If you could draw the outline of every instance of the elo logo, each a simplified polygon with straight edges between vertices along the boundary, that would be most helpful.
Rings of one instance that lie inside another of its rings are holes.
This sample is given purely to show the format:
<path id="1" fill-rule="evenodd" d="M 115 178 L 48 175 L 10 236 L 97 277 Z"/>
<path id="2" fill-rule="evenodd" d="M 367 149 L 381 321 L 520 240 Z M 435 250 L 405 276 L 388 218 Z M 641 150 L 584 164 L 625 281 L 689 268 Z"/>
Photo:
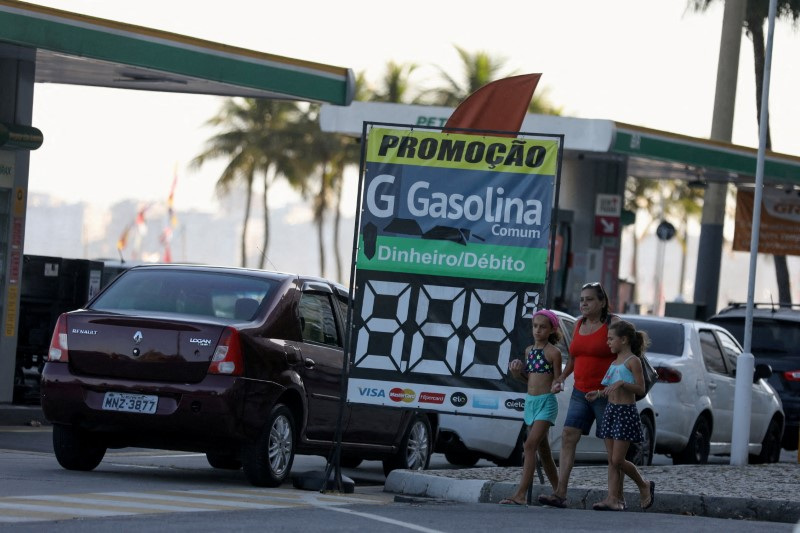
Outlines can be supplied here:
<path id="1" fill-rule="evenodd" d="M 375 397 L 381 397 L 385 398 L 385 391 L 382 389 L 363 387 L 359 387 L 358 389 L 360 396 Z"/>
<path id="2" fill-rule="evenodd" d="M 507 399 L 505 402 L 505 407 L 508 409 L 512 409 L 520 412 L 524 411 L 525 404 L 525 400 L 522 398 L 517 398 L 515 399 Z"/>
<path id="3" fill-rule="evenodd" d="M 468 400 L 466 394 L 459 392 L 454 392 L 450 397 L 451 404 L 457 407 L 462 407 L 466 405 Z"/>
<path id="4" fill-rule="evenodd" d="M 416 397 L 416 395 L 414 391 L 410 389 L 392 388 L 389 393 L 389 397 L 392 401 L 399 402 L 403 402 L 410 403 L 414 401 Z"/>

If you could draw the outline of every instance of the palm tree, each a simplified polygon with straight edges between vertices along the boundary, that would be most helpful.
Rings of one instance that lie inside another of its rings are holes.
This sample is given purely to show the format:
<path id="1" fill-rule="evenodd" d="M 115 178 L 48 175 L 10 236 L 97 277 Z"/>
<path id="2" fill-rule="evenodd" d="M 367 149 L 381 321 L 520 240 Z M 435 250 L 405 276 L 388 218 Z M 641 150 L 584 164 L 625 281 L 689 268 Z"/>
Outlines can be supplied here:
<path id="1" fill-rule="evenodd" d="M 762 101 L 761 103 L 766 51 L 764 33 L 764 25 L 768 18 L 769 0 L 747 0 L 743 26 L 746 33 L 753 43 L 756 95 L 756 105 L 757 121 L 760 127 Z M 785 255 L 773 255 L 774 259 L 779 296 L 779 302 L 791 304 L 791 282 Z M 777 18 L 788 19 L 796 25 L 800 16 L 800 0 L 777 0 Z M 689 5 L 694 11 L 704 12 L 714 0 L 689 0 Z M 767 113 L 767 126 L 766 149 L 771 150 L 771 137 L 769 127 L 769 118 Z"/>
<path id="2" fill-rule="evenodd" d="M 462 62 L 462 79 L 459 81 L 440 68 L 444 86 L 431 91 L 428 97 L 436 105 L 455 107 L 471 94 L 485 85 L 495 80 L 514 75 L 516 71 L 508 71 L 506 64 L 507 60 L 502 57 L 494 57 L 483 51 L 471 53 L 460 47 L 455 46 Z M 549 100 L 549 88 L 538 87 L 529 107 L 529 112 L 533 113 L 559 115 L 562 113 L 562 108 L 555 106 Z"/>
<path id="3" fill-rule="evenodd" d="M 227 157 L 229 161 L 215 185 L 219 194 L 226 195 L 240 180 L 245 186 L 245 202 L 240 245 L 241 251 L 240 266 L 247 266 L 247 234 L 252 206 L 253 189 L 256 174 L 260 172 L 263 176 L 264 233 L 260 256 L 259 268 L 263 268 L 269 241 L 269 215 L 267 200 L 270 183 L 281 170 L 290 166 L 283 150 L 280 130 L 287 127 L 289 117 L 297 109 L 295 103 L 264 99 L 232 98 L 224 101 L 218 114 L 206 123 L 223 130 L 207 140 L 205 149 L 191 161 L 191 165 L 197 169 L 209 160 Z"/>

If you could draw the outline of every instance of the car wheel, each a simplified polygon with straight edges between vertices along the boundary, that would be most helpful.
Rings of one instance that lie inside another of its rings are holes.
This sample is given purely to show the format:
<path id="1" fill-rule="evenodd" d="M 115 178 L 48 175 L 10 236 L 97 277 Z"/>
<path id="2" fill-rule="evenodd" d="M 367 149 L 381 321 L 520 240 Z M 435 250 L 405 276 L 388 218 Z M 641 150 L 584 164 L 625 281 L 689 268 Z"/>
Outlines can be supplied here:
<path id="1" fill-rule="evenodd" d="M 272 410 L 259 438 L 253 443 L 243 446 L 242 453 L 242 465 L 247 478 L 254 486 L 273 487 L 280 486 L 289 476 L 295 453 L 294 421 L 290 410 L 284 405 L 278 403 Z"/>
<path id="2" fill-rule="evenodd" d="M 354 456 L 342 455 L 340 457 L 340 466 L 347 468 L 356 468 L 362 463 L 363 459 Z"/>
<path id="3" fill-rule="evenodd" d="M 400 448 L 395 455 L 383 461 L 384 474 L 388 476 L 391 471 L 397 469 L 424 470 L 429 466 L 432 444 L 432 433 L 430 424 L 426 416 L 415 415 L 410 424 L 401 442 Z"/>
<path id="4" fill-rule="evenodd" d="M 782 447 L 789 451 L 794 451 L 798 449 L 798 440 L 800 440 L 800 434 L 796 426 L 795 427 L 785 428 L 782 443 Z"/>
<path id="5" fill-rule="evenodd" d="M 102 444 L 100 440 L 89 432 L 73 426 L 59 424 L 53 426 L 52 434 L 54 453 L 59 464 L 67 470 L 90 471 L 96 468 L 102 460 L 106 452 L 106 446 Z"/>
<path id="6" fill-rule="evenodd" d="M 628 450 L 626 459 L 637 466 L 647 466 L 652 465 L 655 437 L 655 433 L 653 423 L 647 415 L 641 414 L 640 420 L 643 438 L 642 443 L 632 443 Z"/>
<path id="7" fill-rule="evenodd" d="M 526 426 L 523 424 L 514 449 L 508 457 L 508 458 L 501 460 L 494 460 L 495 464 L 502 467 L 518 467 L 523 465 L 524 461 L 524 445 L 527 435 Z"/>
<path id="8" fill-rule="evenodd" d="M 455 466 L 466 467 L 471 467 L 475 465 L 480 458 L 478 454 L 465 448 L 462 450 L 451 450 L 444 453 L 446 460 L 451 464 Z"/>
<path id="9" fill-rule="evenodd" d="M 239 470 L 242 466 L 242 462 L 235 454 L 223 452 L 207 452 L 206 455 L 207 460 L 210 466 L 217 469 L 232 470 Z"/>
<path id="10" fill-rule="evenodd" d="M 773 418 L 770 422 L 762 442 L 762 448 L 759 455 L 749 455 L 749 462 L 752 464 L 775 463 L 779 461 L 781 448 L 781 427 L 779 421 Z"/>
<path id="11" fill-rule="evenodd" d="M 707 464 L 710 451 L 710 440 L 711 430 L 708 420 L 704 417 L 700 417 L 696 422 L 692 430 L 687 446 L 680 452 L 673 456 L 673 464 Z"/>

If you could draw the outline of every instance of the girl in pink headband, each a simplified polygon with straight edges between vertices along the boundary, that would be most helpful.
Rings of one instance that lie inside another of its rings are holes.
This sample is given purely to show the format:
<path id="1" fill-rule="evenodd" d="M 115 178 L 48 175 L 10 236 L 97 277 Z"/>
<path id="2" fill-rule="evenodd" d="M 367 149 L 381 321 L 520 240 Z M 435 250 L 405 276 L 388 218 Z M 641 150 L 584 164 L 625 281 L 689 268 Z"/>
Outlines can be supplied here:
<path id="1" fill-rule="evenodd" d="M 527 392 L 525 400 L 524 417 L 525 424 L 531 427 L 524 445 L 524 457 L 522 477 L 515 493 L 511 496 L 499 502 L 502 505 L 524 505 L 526 501 L 526 493 L 532 482 L 537 460 L 537 450 L 543 468 L 554 490 L 558 483 L 558 474 L 549 444 L 548 435 L 550 426 L 554 424 L 558 411 L 558 405 L 552 388 L 555 379 L 560 376 L 562 368 L 560 351 L 556 346 L 561 337 L 557 316 L 550 310 L 539 310 L 532 315 L 532 331 L 535 343 L 525 349 L 525 360 L 515 359 L 508 365 L 512 376 L 527 383 Z"/>

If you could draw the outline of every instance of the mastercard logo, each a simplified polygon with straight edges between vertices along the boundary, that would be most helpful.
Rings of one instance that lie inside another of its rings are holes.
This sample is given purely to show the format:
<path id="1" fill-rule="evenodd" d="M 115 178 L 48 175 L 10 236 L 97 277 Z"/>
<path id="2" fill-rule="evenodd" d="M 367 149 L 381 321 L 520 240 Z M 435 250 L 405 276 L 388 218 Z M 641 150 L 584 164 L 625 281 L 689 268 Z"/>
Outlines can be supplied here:
<path id="1" fill-rule="evenodd" d="M 414 401 L 416 397 L 416 395 L 414 391 L 410 389 L 392 388 L 389 393 L 389 396 L 392 401 L 399 402 L 403 402 L 410 403 Z"/>

